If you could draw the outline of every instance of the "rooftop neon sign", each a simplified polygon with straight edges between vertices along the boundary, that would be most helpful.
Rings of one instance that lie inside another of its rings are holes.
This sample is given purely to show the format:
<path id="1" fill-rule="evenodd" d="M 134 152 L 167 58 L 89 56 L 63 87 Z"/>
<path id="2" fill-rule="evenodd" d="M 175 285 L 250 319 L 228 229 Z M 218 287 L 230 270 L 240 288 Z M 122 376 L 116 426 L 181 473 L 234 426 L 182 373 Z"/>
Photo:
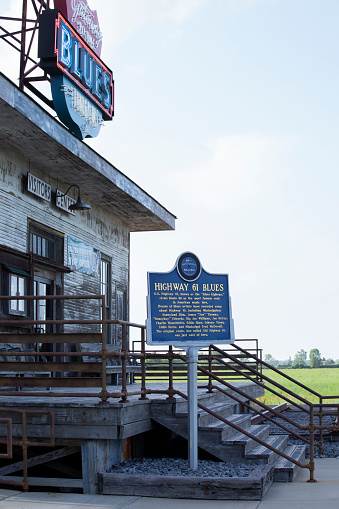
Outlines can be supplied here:
<path id="1" fill-rule="evenodd" d="M 60 11 L 63 15 L 71 24 L 82 38 L 93 50 L 100 58 L 103 36 L 99 24 L 97 11 L 91 9 L 86 0 L 54 0 L 54 7 Z"/>
<path id="2" fill-rule="evenodd" d="M 39 40 L 38 55 L 40 59 L 40 67 L 51 75 L 51 84 L 54 106 L 61 121 L 65 123 L 75 135 L 82 139 L 87 136 L 96 136 L 99 132 L 102 120 L 112 120 L 114 112 L 114 87 L 113 74 L 98 56 L 80 36 L 75 29 L 56 8 L 43 11 L 40 17 Z M 76 127 L 80 121 L 80 128 Z"/>

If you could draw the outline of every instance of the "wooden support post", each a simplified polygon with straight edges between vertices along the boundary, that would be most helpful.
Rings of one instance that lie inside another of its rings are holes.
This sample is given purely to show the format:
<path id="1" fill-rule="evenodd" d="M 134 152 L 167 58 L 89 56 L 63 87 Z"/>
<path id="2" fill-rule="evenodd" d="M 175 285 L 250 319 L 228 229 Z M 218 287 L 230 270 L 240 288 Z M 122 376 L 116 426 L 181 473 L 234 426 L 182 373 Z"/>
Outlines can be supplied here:
<path id="1" fill-rule="evenodd" d="M 106 440 L 94 439 L 92 440 L 83 440 L 81 443 L 82 467 L 83 475 L 83 490 L 84 494 L 98 494 L 98 472 L 105 472 L 114 464 L 122 462 L 122 440 L 116 439 L 108 439 Z"/>

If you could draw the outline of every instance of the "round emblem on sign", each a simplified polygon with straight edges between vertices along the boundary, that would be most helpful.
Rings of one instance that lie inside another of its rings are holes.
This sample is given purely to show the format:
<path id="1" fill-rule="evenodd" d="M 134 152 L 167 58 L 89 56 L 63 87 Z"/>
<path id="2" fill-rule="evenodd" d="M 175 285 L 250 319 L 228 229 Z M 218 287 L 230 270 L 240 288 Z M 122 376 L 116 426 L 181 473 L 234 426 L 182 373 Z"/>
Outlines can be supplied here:
<path id="1" fill-rule="evenodd" d="M 188 281 L 192 281 L 198 278 L 201 272 L 201 265 L 199 260 L 195 254 L 189 252 L 185 252 L 178 258 L 177 265 L 177 269 L 179 274 L 183 279 Z"/>

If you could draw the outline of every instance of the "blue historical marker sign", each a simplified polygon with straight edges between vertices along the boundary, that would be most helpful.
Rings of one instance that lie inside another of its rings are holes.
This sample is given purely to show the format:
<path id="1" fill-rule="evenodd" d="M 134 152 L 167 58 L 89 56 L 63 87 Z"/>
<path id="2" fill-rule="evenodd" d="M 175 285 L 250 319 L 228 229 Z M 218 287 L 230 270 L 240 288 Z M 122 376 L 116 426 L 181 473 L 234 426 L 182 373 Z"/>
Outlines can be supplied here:
<path id="1" fill-rule="evenodd" d="M 192 345 L 199 346 L 216 343 L 234 343 L 234 330 L 229 292 L 228 274 L 210 274 L 203 269 L 197 256 L 189 251 L 179 256 L 173 270 L 167 273 L 148 273 L 147 326 L 147 344 L 186 346 Z"/>

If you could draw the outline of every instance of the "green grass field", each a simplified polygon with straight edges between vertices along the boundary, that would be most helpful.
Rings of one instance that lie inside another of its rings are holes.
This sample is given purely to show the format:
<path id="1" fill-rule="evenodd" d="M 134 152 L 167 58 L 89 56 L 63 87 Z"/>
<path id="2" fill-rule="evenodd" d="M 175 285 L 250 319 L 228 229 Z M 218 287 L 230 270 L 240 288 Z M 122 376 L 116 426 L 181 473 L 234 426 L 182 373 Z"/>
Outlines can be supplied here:
<path id="1" fill-rule="evenodd" d="M 333 368 L 326 369 L 285 369 L 281 371 L 306 386 L 312 389 L 323 396 L 338 396 L 338 399 L 334 400 L 328 400 L 328 402 L 339 402 L 339 369 Z M 272 371 L 265 369 L 262 374 L 268 376 L 276 382 L 311 402 L 316 403 L 319 401 L 317 397 Z M 273 395 L 266 389 L 265 394 L 260 400 L 269 405 L 275 405 L 284 401 L 277 396 Z M 281 390 L 277 389 L 275 389 L 279 393 L 283 392 Z M 296 399 L 291 397 L 292 401 L 297 401 Z M 266 382 L 266 386 L 270 386 L 270 384 Z"/>

